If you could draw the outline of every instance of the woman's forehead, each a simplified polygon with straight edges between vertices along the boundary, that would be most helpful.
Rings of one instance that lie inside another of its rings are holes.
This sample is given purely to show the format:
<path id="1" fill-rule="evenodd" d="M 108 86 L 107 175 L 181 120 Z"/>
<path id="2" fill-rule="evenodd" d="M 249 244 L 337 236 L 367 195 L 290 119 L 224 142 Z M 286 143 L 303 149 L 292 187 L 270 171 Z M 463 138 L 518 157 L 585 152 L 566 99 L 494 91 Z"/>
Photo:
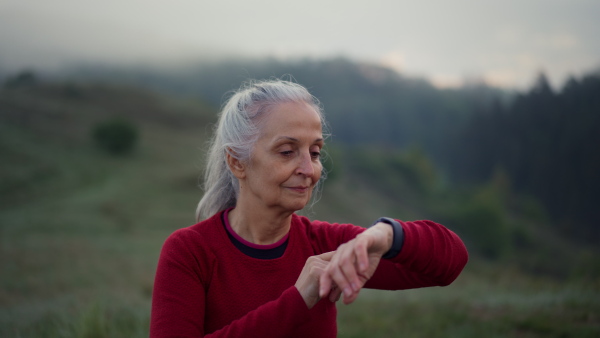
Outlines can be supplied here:
<path id="1" fill-rule="evenodd" d="M 321 118 L 315 109 L 307 103 L 303 102 L 285 102 L 272 107 L 269 112 L 264 118 L 261 124 L 261 133 L 263 136 L 278 137 L 284 136 L 291 137 L 296 137 L 295 134 L 305 135 L 310 134 L 313 136 L 318 135 L 322 138 L 322 129 Z"/>

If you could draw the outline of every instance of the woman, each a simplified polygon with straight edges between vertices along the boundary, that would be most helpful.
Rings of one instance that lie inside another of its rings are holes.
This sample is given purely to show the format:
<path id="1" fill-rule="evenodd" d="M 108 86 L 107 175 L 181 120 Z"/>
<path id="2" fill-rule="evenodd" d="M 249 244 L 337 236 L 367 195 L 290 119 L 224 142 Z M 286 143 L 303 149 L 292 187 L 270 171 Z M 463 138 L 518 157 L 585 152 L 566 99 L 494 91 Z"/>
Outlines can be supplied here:
<path id="1" fill-rule="evenodd" d="M 151 322 L 151 337 L 335 337 L 337 333 L 335 303 L 342 295 L 344 304 L 353 303 L 362 287 L 393 290 L 450 284 L 462 270 L 467 260 L 467 252 L 462 242 L 453 232 L 438 224 L 428 221 L 406 222 L 383 218 L 367 229 L 349 224 L 331 224 L 299 216 L 294 213 L 305 207 L 321 180 L 322 170 L 320 154 L 324 144 L 322 113 L 316 99 L 302 86 L 290 82 L 277 80 L 251 83 L 232 96 L 222 110 L 209 155 L 205 181 L 205 194 L 197 207 L 198 224 L 176 231 L 165 241 L 159 261 L 154 288 Z"/>

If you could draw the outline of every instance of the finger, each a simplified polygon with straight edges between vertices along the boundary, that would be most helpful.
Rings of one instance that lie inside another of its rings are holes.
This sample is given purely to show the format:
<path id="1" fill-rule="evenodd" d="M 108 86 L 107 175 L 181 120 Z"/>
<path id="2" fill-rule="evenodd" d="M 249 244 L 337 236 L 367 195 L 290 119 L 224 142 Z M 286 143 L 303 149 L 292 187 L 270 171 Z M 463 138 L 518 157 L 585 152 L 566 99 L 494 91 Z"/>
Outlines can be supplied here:
<path id="1" fill-rule="evenodd" d="M 346 305 L 350 304 L 356 300 L 359 294 L 359 292 L 356 292 L 351 295 L 347 297 L 348 296 L 344 296 L 343 303 Z"/>
<path id="2" fill-rule="evenodd" d="M 343 293 L 345 297 L 349 296 L 354 292 L 351 281 L 347 280 L 346 276 L 343 272 L 340 266 L 340 262 L 331 262 L 326 269 L 325 274 L 330 276 L 332 282 L 336 284 L 340 289 Z"/>
<path id="3" fill-rule="evenodd" d="M 320 275 L 319 280 L 319 294 L 320 298 L 326 297 L 329 292 L 330 292 L 332 285 L 332 281 L 331 277 L 327 272 L 327 268 L 325 268 L 325 271 Z"/>
<path id="4" fill-rule="evenodd" d="M 339 246 L 335 254 L 331 259 L 330 263 L 326 269 L 325 274 L 329 275 L 332 282 L 339 287 L 340 291 L 348 298 L 355 290 L 354 289 L 358 284 L 357 280 L 349 280 L 346 275 L 352 276 L 352 272 L 345 272 L 342 270 L 355 270 L 354 266 L 354 260 L 351 242 Z"/>
<path id="5" fill-rule="evenodd" d="M 368 270 L 369 264 L 368 252 L 367 247 L 368 249 L 367 241 L 363 238 L 356 237 L 356 243 L 354 247 L 354 254 L 356 257 L 359 273 L 364 274 Z"/>
<path id="6" fill-rule="evenodd" d="M 322 260 L 329 262 L 332 258 L 335 255 L 336 251 L 329 251 L 331 252 L 327 252 L 316 256 L 314 256 Z"/>
<path id="7" fill-rule="evenodd" d="M 349 260 L 346 260 L 341 264 L 340 269 L 352 290 L 354 293 L 360 289 L 360 281 L 357 272 L 355 263 Z"/>
<path id="8" fill-rule="evenodd" d="M 316 264 L 323 267 L 319 274 L 319 295 L 321 298 L 329 292 L 329 288 L 331 284 L 331 281 L 328 282 L 323 276 L 323 272 L 328 263 L 331 259 L 335 253 L 335 251 L 330 251 L 332 252 L 327 252 L 322 254 L 309 257 L 312 262 L 312 264 Z"/>
<path id="9" fill-rule="evenodd" d="M 338 289 L 337 296 L 335 298 L 335 302 L 339 301 L 341 297 L 341 290 Z"/>
<path id="10" fill-rule="evenodd" d="M 319 256 L 312 256 L 308 258 L 306 263 L 304 264 L 312 268 L 320 268 L 321 270 L 325 269 L 328 265 L 329 263 L 326 261 L 319 258 Z"/>
<path id="11" fill-rule="evenodd" d="M 360 291 L 361 283 L 358 276 L 357 265 L 357 258 L 355 252 L 355 248 L 356 240 L 345 247 L 341 250 L 339 259 L 338 264 L 345 278 L 350 284 L 350 286 L 353 292 Z M 345 289 L 342 287 L 343 291 Z"/>
<path id="12" fill-rule="evenodd" d="M 313 257 L 320 259 L 319 260 L 325 265 L 323 269 L 325 270 L 320 274 L 319 279 L 319 294 L 320 298 L 322 298 L 329 294 L 331 288 L 333 284 L 330 276 L 326 272 L 326 267 L 328 263 L 332 258 L 335 255 L 336 251 L 330 251 Z"/>
<path id="13" fill-rule="evenodd" d="M 329 294 L 329 300 L 332 302 L 336 302 L 340 299 L 342 292 L 338 287 L 334 285 L 334 286 Z"/>

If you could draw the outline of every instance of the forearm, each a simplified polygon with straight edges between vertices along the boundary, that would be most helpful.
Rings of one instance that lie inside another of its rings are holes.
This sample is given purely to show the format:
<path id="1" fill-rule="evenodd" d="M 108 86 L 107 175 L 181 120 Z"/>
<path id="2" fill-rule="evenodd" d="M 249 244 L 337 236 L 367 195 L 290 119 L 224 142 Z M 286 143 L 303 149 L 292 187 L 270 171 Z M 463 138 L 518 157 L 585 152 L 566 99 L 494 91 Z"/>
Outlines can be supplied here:
<path id="1" fill-rule="evenodd" d="M 228 325 L 203 337 L 207 338 L 228 337 L 248 337 L 250 332 L 252 337 L 290 337 L 296 329 L 310 319 L 310 315 L 309 310 L 304 303 L 304 300 L 295 287 L 290 287 L 276 300 L 269 302 L 250 312 L 243 317 L 232 322 Z"/>
<path id="2" fill-rule="evenodd" d="M 442 225 L 429 221 L 417 221 L 415 222 L 401 222 L 404 233 L 404 241 L 402 249 L 394 259 L 383 260 L 374 275 L 365 287 L 381 289 L 403 289 L 430 286 L 446 286 L 456 279 L 464 267 L 468 259 L 468 254 L 465 246 L 457 235 Z"/>
<path id="3" fill-rule="evenodd" d="M 250 331 L 253 337 L 288 337 L 296 328 L 310 320 L 309 311 L 295 287 L 290 287 L 277 299 L 267 303 L 248 313 L 244 316 L 213 332 L 205 333 L 204 318 L 196 318 L 182 310 L 188 308 L 190 304 L 201 300 L 188 297 L 187 300 L 180 299 L 178 308 L 171 307 L 172 311 L 164 312 L 160 314 L 156 313 L 156 309 L 170 297 L 164 297 L 155 301 L 156 307 L 152 308 L 154 312 L 151 328 L 151 337 L 209 337 L 213 338 L 222 337 L 247 337 Z"/>

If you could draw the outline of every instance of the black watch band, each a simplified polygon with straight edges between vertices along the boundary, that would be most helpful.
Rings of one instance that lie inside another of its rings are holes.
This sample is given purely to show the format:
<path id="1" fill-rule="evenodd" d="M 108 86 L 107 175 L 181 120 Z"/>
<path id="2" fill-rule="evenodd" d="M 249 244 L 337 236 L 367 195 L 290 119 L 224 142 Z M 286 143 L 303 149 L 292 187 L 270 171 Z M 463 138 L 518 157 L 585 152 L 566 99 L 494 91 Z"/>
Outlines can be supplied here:
<path id="1" fill-rule="evenodd" d="M 393 230 L 393 240 L 391 248 L 381 257 L 385 259 L 390 259 L 396 257 L 400 252 L 402 248 L 404 241 L 404 232 L 402 227 L 400 223 L 395 220 L 391 218 L 385 217 L 381 217 L 374 222 L 372 226 L 380 222 L 388 224 L 392 226 Z"/>

